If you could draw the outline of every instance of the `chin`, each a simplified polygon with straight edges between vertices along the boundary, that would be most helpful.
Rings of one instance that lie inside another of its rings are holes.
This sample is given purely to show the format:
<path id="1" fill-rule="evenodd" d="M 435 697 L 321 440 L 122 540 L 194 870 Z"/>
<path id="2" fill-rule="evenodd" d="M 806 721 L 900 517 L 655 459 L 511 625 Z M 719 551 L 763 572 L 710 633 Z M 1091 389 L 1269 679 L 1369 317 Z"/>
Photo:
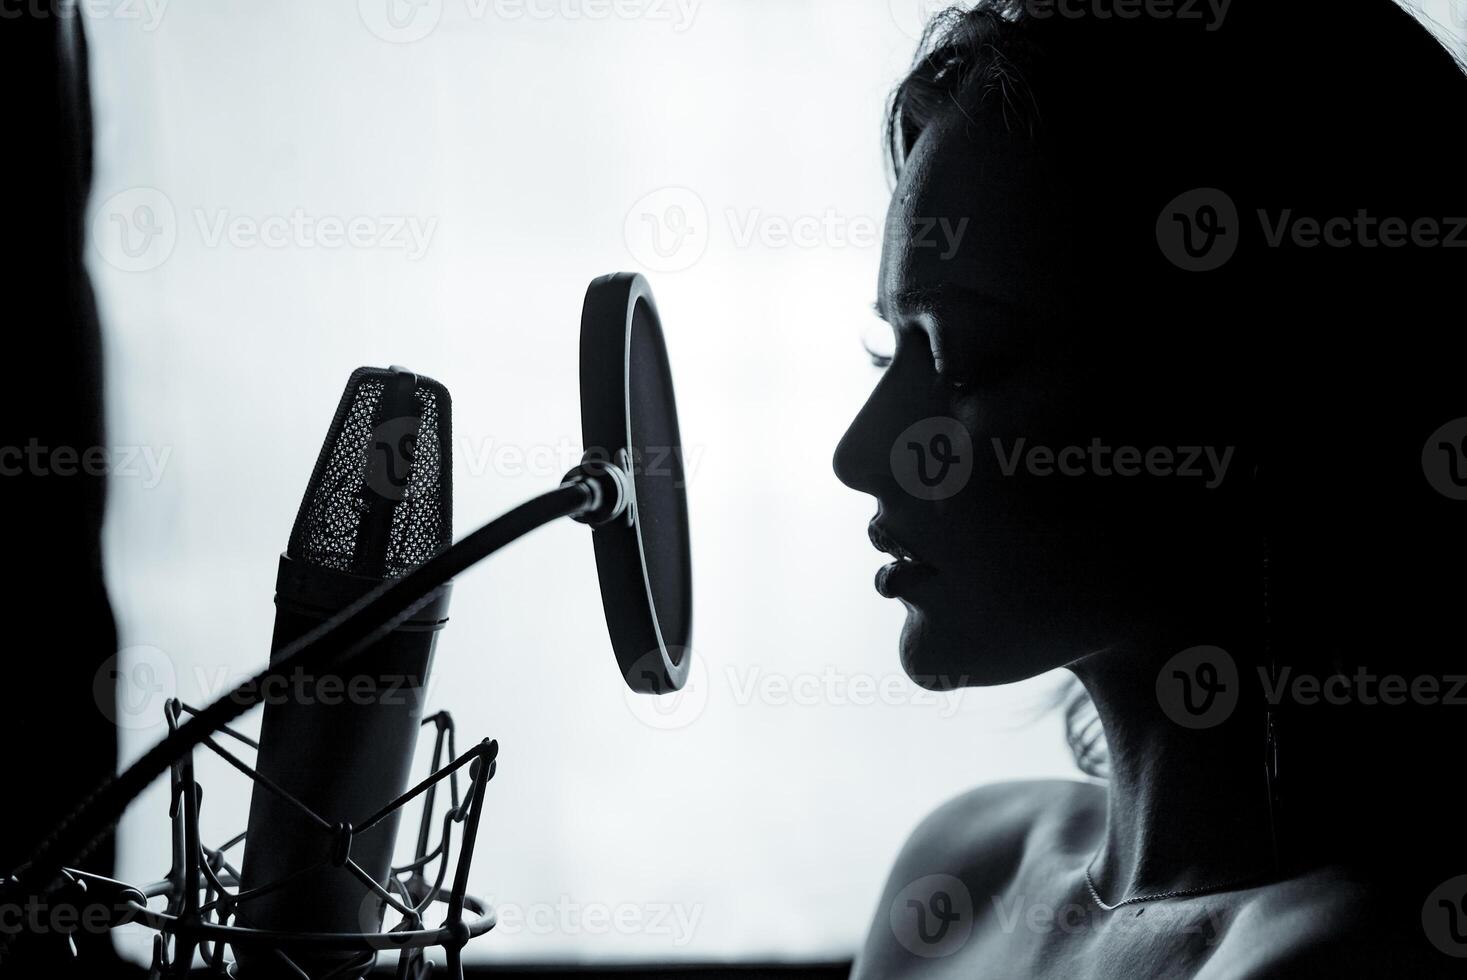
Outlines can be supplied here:
<path id="1" fill-rule="evenodd" d="M 1010 683 L 1033 677 L 1063 664 L 1063 658 L 1046 658 L 1040 652 L 1046 645 L 1044 631 L 1038 625 L 1017 623 L 1002 615 L 986 615 L 971 605 L 954 615 L 943 615 L 944 610 L 923 608 L 903 599 L 907 612 L 899 643 L 900 660 L 904 670 L 913 682 L 926 690 L 945 691 L 966 687 L 981 687 Z"/>
<path id="2" fill-rule="evenodd" d="M 924 689 L 935 691 L 948 691 L 978 683 L 971 678 L 971 655 L 964 656 L 956 637 L 945 636 L 929 614 L 909 602 L 904 602 L 907 612 L 899 643 L 901 665 L 910 679 Z"/>

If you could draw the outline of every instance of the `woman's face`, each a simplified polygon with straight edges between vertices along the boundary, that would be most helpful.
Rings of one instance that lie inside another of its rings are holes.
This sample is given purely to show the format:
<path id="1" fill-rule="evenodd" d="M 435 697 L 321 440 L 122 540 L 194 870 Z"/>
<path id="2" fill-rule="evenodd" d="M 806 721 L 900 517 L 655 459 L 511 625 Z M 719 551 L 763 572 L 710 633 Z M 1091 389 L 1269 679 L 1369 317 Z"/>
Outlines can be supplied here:
<path id="1" fill-rule="evenodd" d="M 1083 251 L 1062 194 L 1034 143 L 981 116 L 955 117 L 930 126 L 910 152 L 887 216 L 876 306 L 895 334 L 895 357 L 835 451 L 835 469 L 842 482 L 877 499 L 870 535 L 878 548 L 903 557 L 878 572 L 876 588 L 908 610 L 901 640 L 902 664 L 917 683 L 936 688 L 999 683 L 1029 677 L 1130 638 L 1127 623 L 1193 561 L 1168 541 L 1176 490 L 1158 491 L 1160 477 L 1117 475 L 1147 468 L 1117 454 L 1124 445 L 1141 454 L 1152 448 L 1126 420 L 1154 366 L 1123 338 L 1124 324 L 1084 321 Z"/>

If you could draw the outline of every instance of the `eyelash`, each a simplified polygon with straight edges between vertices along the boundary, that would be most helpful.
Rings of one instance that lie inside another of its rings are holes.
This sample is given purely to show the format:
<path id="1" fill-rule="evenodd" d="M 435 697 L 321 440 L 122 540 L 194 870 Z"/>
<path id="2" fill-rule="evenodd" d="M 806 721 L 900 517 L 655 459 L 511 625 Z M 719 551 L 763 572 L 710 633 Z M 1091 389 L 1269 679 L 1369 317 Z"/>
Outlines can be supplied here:
<path id="1" fill-rule="evenodd" d="M 939 371 L 937 376 L 949 390 L 956 394 L 967 393 L 973 386 L 974 382 L 970 378 L 956 376 Z M 870 359 L 873 366 L 883 371 L 890 366 L 894 359 L 892 355 L 884 354 L 872 349 L 863 339 L 863 347 Z"/>
<path id="2" fill-rule="evenodd" d="M 863 337 L 862 344 L 863 348 L 870 359 L 873 366 L 879 369 L 884 369 L 890 366 L 893 360 L 893 356 L 881 353 L 871 347 Z"/>

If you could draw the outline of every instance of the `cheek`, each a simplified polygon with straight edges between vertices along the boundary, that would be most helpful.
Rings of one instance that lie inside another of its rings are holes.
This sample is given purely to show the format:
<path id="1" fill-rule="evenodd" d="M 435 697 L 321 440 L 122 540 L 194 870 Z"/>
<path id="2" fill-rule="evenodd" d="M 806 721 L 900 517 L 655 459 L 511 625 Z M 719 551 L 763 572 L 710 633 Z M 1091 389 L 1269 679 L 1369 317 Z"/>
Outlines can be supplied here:
<path id="1" fill-rule="evenodd" d="M 955 419 L 969 436 L 972 472 L 964 492 L 934 504 L 938 516 L 966 529 L 976 522 L 986 529 L 1013 524 L 1030 527 L 1038 515 L 1032 513 L 1041 500 L 1035 499 L 1022 463 L 1031 448 L 1052 438 L 1059 426 L 1054 415 L 1057 404 L 1050 396 L 1050 386 L 1033 375 L 966 393 L 949 393 L 931 408 L 934 413 Z"/>

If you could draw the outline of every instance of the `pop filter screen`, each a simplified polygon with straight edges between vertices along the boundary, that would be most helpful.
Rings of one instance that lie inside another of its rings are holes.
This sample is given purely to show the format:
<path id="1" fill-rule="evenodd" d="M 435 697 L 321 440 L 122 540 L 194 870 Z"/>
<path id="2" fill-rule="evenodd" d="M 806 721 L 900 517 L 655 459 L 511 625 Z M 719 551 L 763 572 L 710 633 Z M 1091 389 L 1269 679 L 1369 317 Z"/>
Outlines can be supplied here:
<path id="1" fill-rule="evenodd" d="M 649 285 L 640 275 L 623 273 L 596 279 L 588 289 L 583 313 L 581 343 L 582 423 L 587 456 L 619 465 L 631 475 L 633 503 L 628 518 L 597 527 L 593 532 L 600 584 L 610 637 L 625 679 L 633 689 L 654 694 L 681 688 L 687 677 L 692 614 L 690 546 L 683 455 L 671 374 L 660 322 Z"/>
<path id="2" fill-rule="evenodd" d="M 679 647 L 673 652 L 675 661 L 689 636 L 691 606 L 687 568 L 689 535 L 682 450 L 667 354 L 650 297 L 637 300 L 632 316 L 628 352 L 628 386 L 630 441 L 634 460 L 633 477 L 648 591 L 664 642 Z"/>

